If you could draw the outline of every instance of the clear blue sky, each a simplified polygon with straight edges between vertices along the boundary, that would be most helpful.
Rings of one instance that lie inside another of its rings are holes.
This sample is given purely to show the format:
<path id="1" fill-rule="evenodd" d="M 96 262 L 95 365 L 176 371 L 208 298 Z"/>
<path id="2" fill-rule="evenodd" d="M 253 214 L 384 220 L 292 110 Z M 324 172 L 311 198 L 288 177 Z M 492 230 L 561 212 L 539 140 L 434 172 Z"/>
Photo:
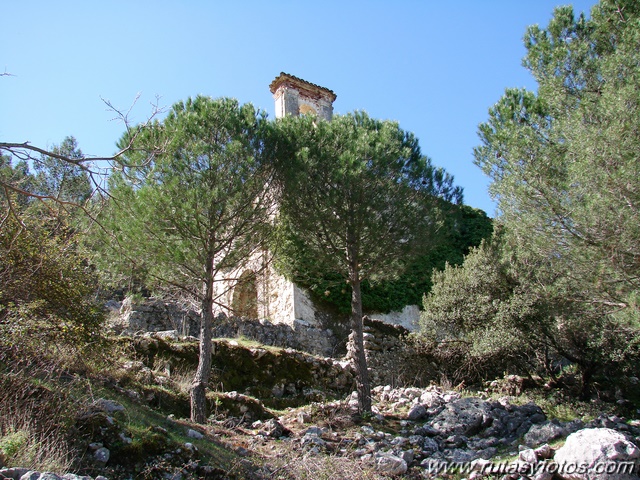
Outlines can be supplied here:
<path id="1" fill-rule="evenodd" d="M 274 104 L 267 85 L 282 71 L 334 90 L 337 95 L 335 114 L 365 109 L 372 117 L 397 120 L 403 129 L 416 133 L 423 152 L 455 176 L 456 183 L 464 188 L 465 203 L 494 214 L 495 206 L 487 192 L 488 180 L 473 163 L 472 148 L 478 144 L 477 128 L 507 86 L 535 88 L 533 80 L 520 63 L 525 51 L 521 40 L 527 26 L 535 23 L 546 26 L 560 0 L 461 0 L 450 2 L 432 0 L 358 1 L 163 1 L 58 1 L 6 0 L 2 8 L 3 24 L 0 47 L 0 70 L 14 75 L 0 77 L 0 141 L 23 142 L 45 147 L 60 143 L 66 135 L 74 135 L 84 153 L 93 156 L 111 155 L 124 128 L 105 107 L 101 97 L 126 111 L 139 93 L 140 97 L 132 112 L 133 121 L 144 121 L 157 94 L 164 107 L 196 94 L 236 97 L 241 103 L 250 102 L 274 116 Z M 588 13 L 596 0 L 573 0 L 574 10 Z"/>

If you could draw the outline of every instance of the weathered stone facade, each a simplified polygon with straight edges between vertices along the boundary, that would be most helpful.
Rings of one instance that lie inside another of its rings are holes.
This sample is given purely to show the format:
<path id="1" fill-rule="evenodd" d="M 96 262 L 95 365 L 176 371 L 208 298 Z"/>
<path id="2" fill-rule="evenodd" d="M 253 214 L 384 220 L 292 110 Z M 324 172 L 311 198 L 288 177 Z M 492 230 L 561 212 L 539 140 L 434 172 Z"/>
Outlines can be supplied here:
<path id="1" fill-rule="evenodd" d="M 328 121 L 332 120 L 333 110 L 333 103 L 337 97 L 333 91 L 306 81 L 294 76 L 283 72 L 270 83 L 270 90 L 274 97 L 275 103 L 276 118 L 281 118 L 287 115 L 313 114 Z"/>

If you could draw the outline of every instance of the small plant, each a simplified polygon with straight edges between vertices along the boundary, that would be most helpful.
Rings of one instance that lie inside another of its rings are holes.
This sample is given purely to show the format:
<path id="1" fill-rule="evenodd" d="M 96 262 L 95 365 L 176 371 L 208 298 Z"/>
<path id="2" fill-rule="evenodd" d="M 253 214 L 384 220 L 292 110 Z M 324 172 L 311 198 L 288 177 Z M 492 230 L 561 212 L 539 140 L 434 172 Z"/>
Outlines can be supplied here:
<path id="1" fill-rule="evenodd" d="M 0 438 L 0 451 L 5 459 L 11 458 L 17 455 L 26 445 L 29 439 L 27 431 L 22 429 L 15 431 L 11 431 Z"/>

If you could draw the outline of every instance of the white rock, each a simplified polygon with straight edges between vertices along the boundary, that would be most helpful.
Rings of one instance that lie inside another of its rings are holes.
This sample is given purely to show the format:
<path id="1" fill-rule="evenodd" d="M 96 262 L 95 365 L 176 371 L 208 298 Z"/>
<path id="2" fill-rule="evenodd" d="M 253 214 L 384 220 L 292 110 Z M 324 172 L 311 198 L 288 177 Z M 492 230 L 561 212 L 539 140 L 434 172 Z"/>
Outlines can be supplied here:
<path id="1" fill-rule="evenodd" d="M 41 473 L 37 471 L 28 471 L 28 472 L 22 475 L 19 479 L 20 480 L 38 480 L 40 477 Z"/>
<path id="2" fill-rule="evenodd" d="M 177 341 L 179 340 L 179 336 L 176 330 L 168 330 L 166 331 L 159 331 L 154 333 L 154 336 L 159 339 L 166 340 L 170 340 Z"/>
<path id="3" fill-rule="evenodd" d="M 110 457 L 110 452 L 107 448 L 103 447 L 101 447 L 94 453 L 94 457 L 95 461 L 99 463 L 106 464 L 108 461 Z"/>
<path id="4" fill-rule="evenodd" d="M 535 464 L 538 460 L 536 452 L 532 449 L 526 449 L 519 452 L 519 460 L 526 463 Z"/>
<path id="5" fill-rule="evenodd" d="M 375 464 L 376 462 L 376 468 L 379 472 L 391 475 L 401 475 L 407 472 L 408 467 L 407 462 L 403 459 L 394 455 L 388 454 L 381 454 L 376 457 Z"/>
<path id="6" fill-rule="evenodd" d="M 187 435 L 189 438 L 200 439 L 204 438 L 204 435 L 201 433 L 195 430 L 191 429 L 189 429 L 187 433 Z"/>
<path id="7" fill-rule="evenodd" d="M 124 406 L 112 400 L 102 398 L 98 398 L 93 404 L 93 406 L 107 413 L 112 413 L 125 410 Z"/>
<path id="8" fill-rule="evenodd" d="M 568 436 L 564 445 L 555 454 L 554 461 L 558 464 L 560 477 L 567 480 L 636 480 L 640 477 L 628 471 L 636 472 L 636 469 L 625 471 L 624 466 L 634 463 L 638 464 L 640 457 L 640 450 L 637 446 L 630 442 L 620 433 L 614 430 L 606 428 L 595 428 L 593 429 L 583 429 Z"/>

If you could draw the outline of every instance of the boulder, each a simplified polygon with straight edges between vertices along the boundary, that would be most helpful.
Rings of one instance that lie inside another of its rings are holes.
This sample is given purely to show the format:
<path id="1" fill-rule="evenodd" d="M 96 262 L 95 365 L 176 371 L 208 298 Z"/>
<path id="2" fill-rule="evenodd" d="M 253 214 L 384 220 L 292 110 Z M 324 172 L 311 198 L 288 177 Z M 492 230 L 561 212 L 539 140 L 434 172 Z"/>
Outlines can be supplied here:
<path id="1" fill-rule="evenodd" d="M 4 468 L 0 469 L 0 478 L 4 478 L 8 479 L 19 480 L 22 476 L 30 471 L 28 468 L 12 467 L 14 468 Z"/>
<path id="2" fill-rule="evenodd" d="M 536 424 L 532 425 L 524 437 L 525 444 L 530 447 L 535 447 L 539 445 L 544 444 L 561 437 L 566 434 L 566 430 L 561 426 L 550 421 L 548 421 L 541 424 Z"/>
<path id="3" fill-rule="evenodd" d="M 375 461 L 376 465 L 376 469 L 380 472 L 392 476 L 405 474 L 408 468 L 407 462 L 402 458 L 389 454 L 379 454 Z"/>
<path id="4" fill-rule="evenodd" d="M 481 400 L 473 398 L 461 398 L 453 401 L 447 404 L 445 409 L 434 418 L 430 423 L 441 435 L 473 435 L 480 431 L 483 427 L 487 427 L 492 420 L 489 414 L 491 409 L 487 403 Z"/>
<path id="5" fill-rule="evenodd" d="M 203 439 L 204 437 L 204 435 L 200 432 L 196 430 L 192 429 L 188 429 L 187 433 L 187 437 L 197 439 Z"/>
<path id="6" fill-rule="evenodd" d="M 41 473 L 37 471 L 29 471 L 27 472 L 21 476 L 19 480 L 39 480 Z"/>
<path id="7" fill-rule="evenodd" d="M 640 449 L 634 444 L 627 440 L 623 434 L 608 428 L 582 429 L 568 436 L 566 442 L 556 453 L 554 459 L 559 468 L 558 475 L 565 480 L 636 480 L 640 478 L 637 474 L 640 463 Z"/>
<path id="8" fill-rule="evenodd" d="M 110 414 L 121 411 L 125 410 L 124 406 L 114 401 L 109 399 L 99 398 L 92 405 L 96 410 L 100 410 Z"/>
<path id="9" fill-rule="evenodd" d="M 428 414 L 427 415 L 427 410 L 423 405 L 419 404 L 411 408 L 409 412 L 408 413 L 407 417 L 409 420 L 416 421 L 425 418 Z"/>
<path id="10" fill-rule="evenodd" d="M 109 460 L 110 456 L 110 450 L 104 447 L 101 447 L 95 451 L 94 456 L 93 454 L 94 459 L 98 464 L 102 464 L 102 465 L 106 464 Z"/>

